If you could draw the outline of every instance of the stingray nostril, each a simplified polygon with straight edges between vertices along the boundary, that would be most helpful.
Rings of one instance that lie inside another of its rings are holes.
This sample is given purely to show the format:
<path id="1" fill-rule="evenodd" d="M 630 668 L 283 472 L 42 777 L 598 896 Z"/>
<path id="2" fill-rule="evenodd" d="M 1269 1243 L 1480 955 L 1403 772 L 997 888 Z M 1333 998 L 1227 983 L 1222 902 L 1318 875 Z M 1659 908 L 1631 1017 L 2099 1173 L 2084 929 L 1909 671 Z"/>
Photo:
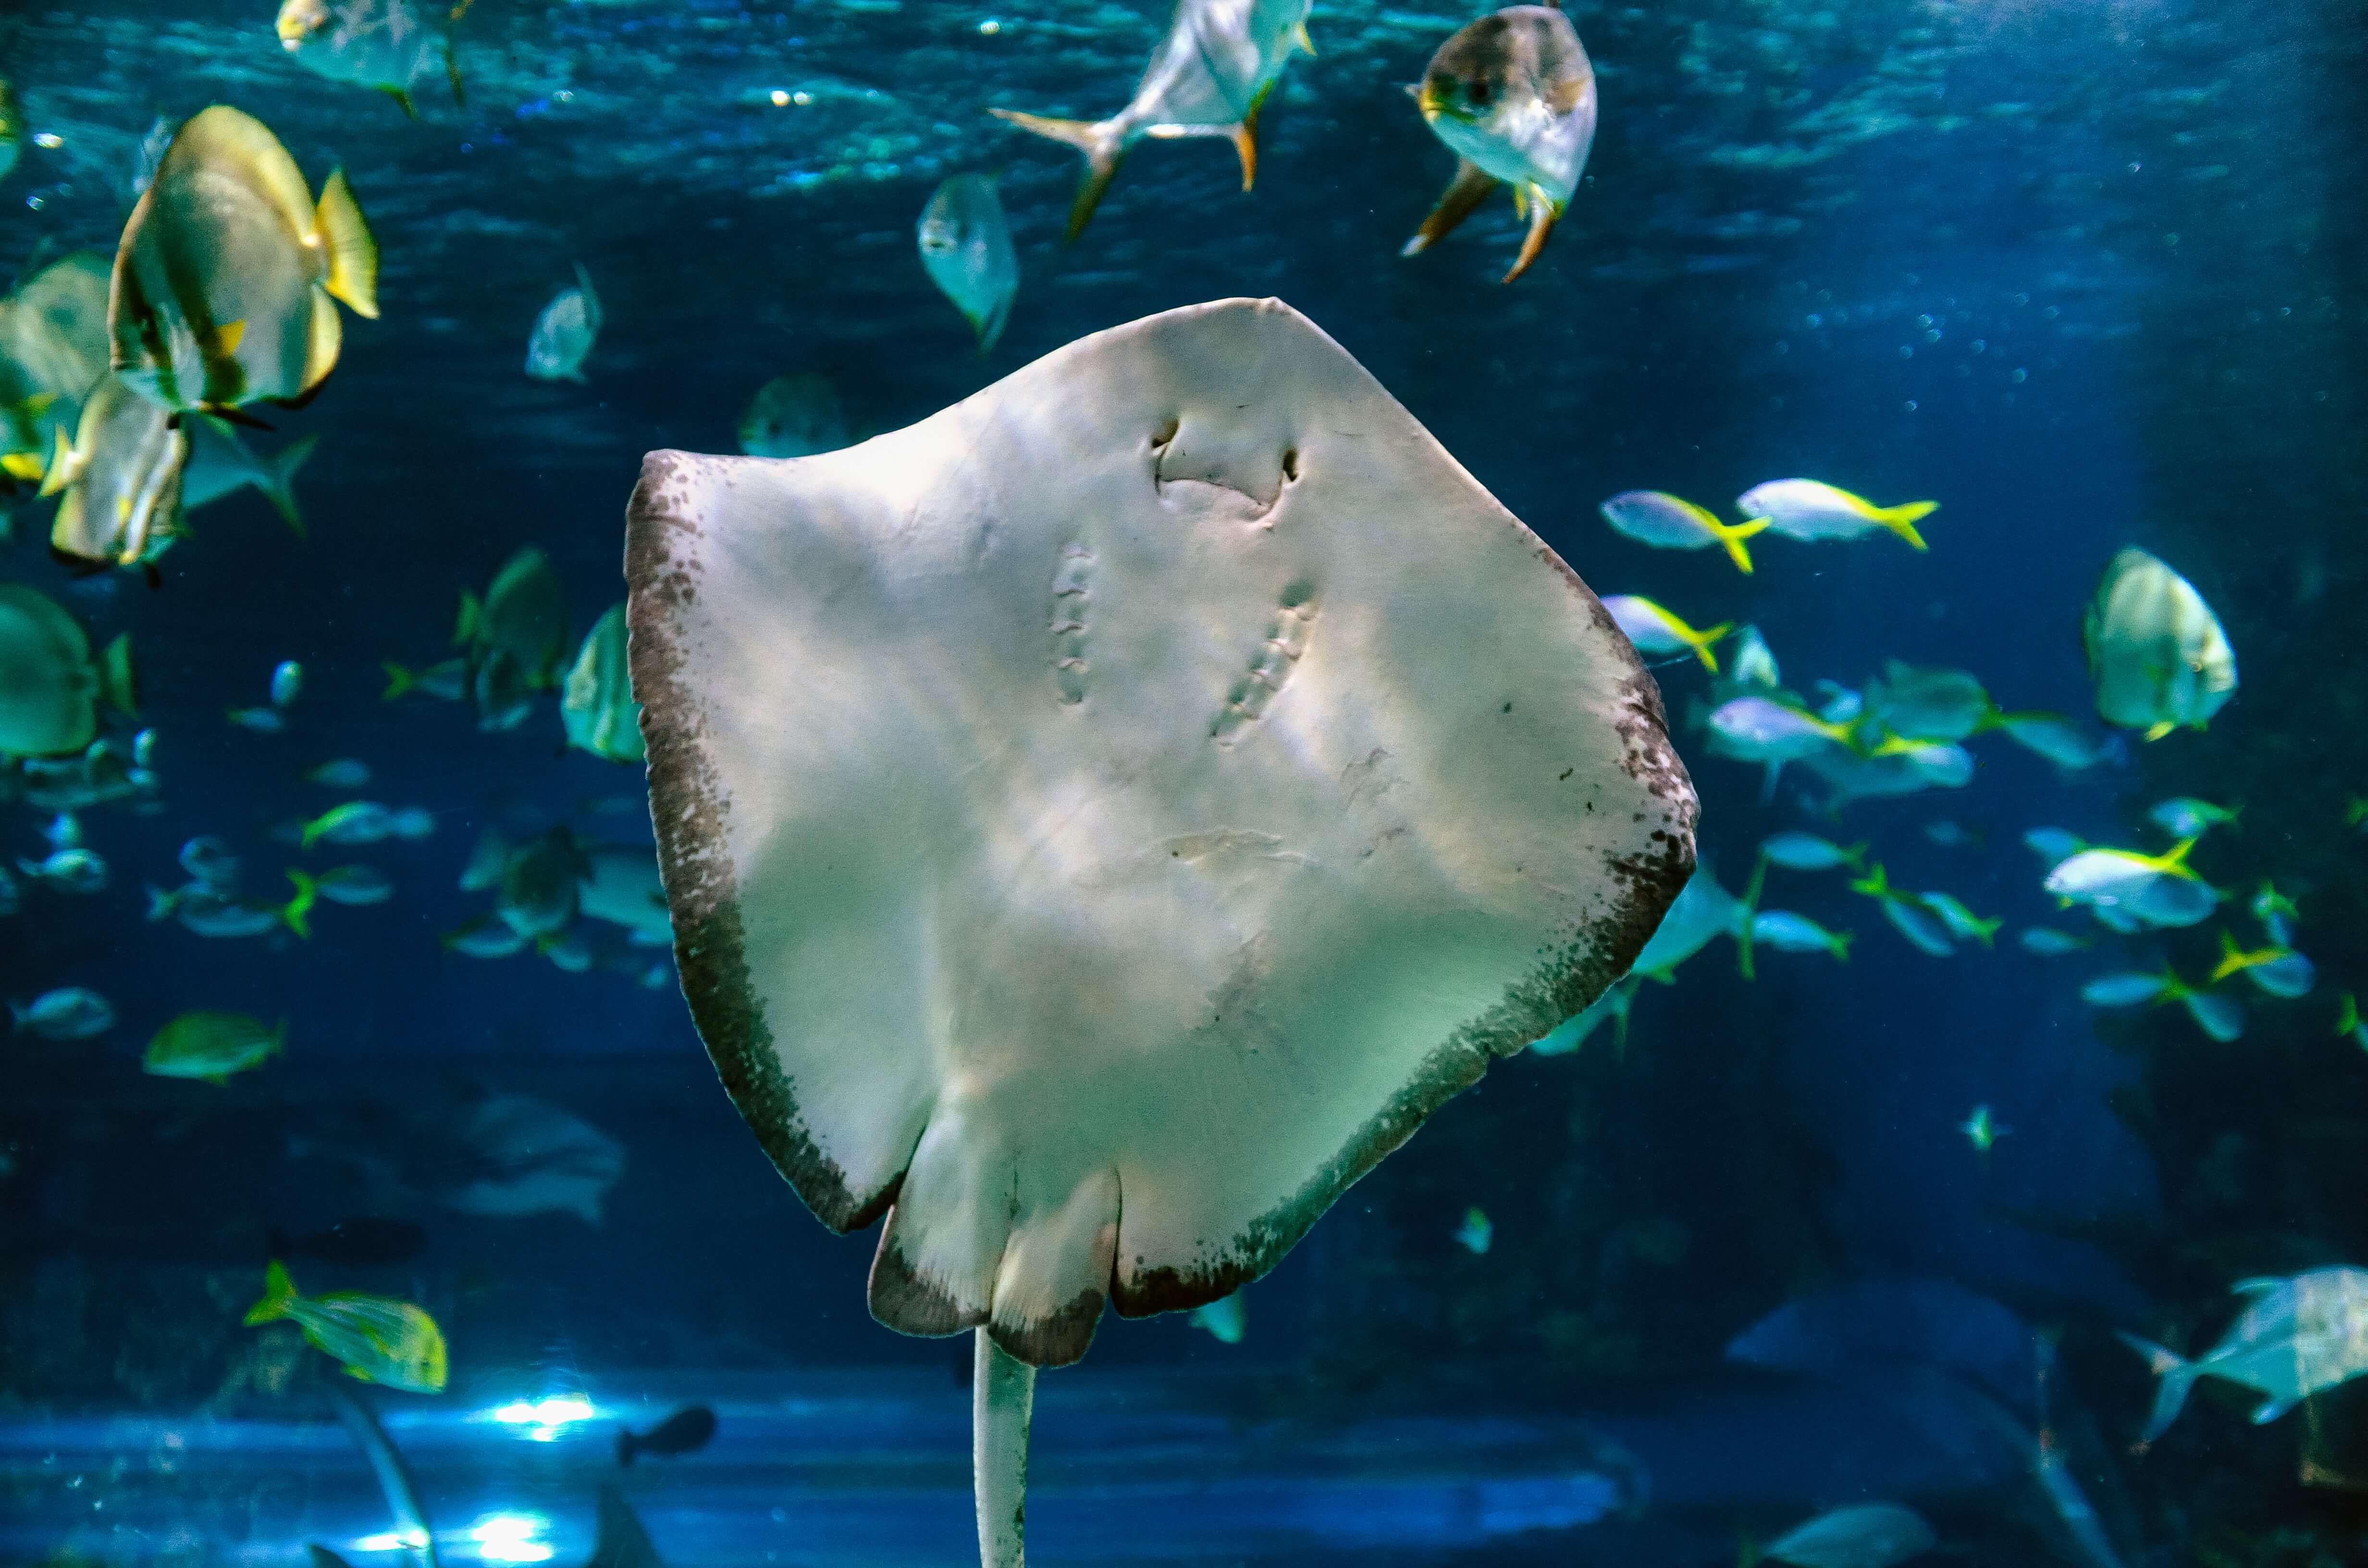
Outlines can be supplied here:
<path id="1" fill-rule="evenodd" d="M 1281 471 L 1287 482 L 1295 482 L 1299 477 L 1299 453 L 1295 448 L 1285 449 L 1281 455 Z"/>
<path id="2" fill-rule="evenodd" d="M 1180 420 L 1171 417 L 1163 423 L 1151 437 L 1151 446 L 1155 451 L 1162 451 L 1173 441 L 1180 427 Z"/>

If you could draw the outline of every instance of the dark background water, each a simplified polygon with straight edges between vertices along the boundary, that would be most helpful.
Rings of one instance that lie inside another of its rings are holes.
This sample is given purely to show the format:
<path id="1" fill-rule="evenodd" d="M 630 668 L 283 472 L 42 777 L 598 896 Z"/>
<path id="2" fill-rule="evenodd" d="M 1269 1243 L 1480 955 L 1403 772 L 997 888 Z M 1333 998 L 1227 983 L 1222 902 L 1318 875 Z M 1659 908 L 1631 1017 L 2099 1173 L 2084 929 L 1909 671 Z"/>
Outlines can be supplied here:
<path id="1" fill-rule="evenodd" d="M 1207 297 L 1278 293 L 1337 337 L 1594 586 L 1763 628 L 1792 685 L 1862 679 L 1888 657 L 1974 669 L 2006 707 L 2089 710 L 2077 619 L 2108 556 L 2139 542 L 2184 571 L 2226 619 L 2246 686 L 2218 722 L 2074 779 L 1994 739 L 1969 790 L 1852 805 L 1829 824 L 1681 736 L 1703 799 L 1702 846 L 1738 886 L 1759 837 L 1784 824 L 1868 839 L 1902 884 L 1946 889 L 2015 926 L 2050 915 L 2021 831 L 2041 822 L 2132 842 L 2136 811 L 2174 791 L 2245 802 L 2242 835 L 2206 849 L 2214 878 L 2302 891 L 2321 994 L 2206 1063 L 2167 1015 L 2098 1026 L 2075 989 L 2098 966 L 1998 949 L 1927 959 L 1834 884 L 1779 877 L 1770 899 L 1861 933 L 1850 965 L 1775 957 L 1745 983 L 1721 942 L 1640 999 L 1627 1055 L 1508 1062 L 1383 1167 L 1254 1298 L 1252 1338 L 1231 1352 L 1174 1321 L 1104 1325 L 1092 1362 L 1272 1360 L 1371 1389 L 1428 1361 L 1501 1367 L 1491 1386 L 1601 1387 L 1705 1376 L 1725 1339 L 1794 1290 L 1864 1274 L 1946 1276 L 2079 1333 L 2210 1316 L 2225 1276 L 2345 1259 L 2341 1204 L 2264 1152 L 2305 1105 L 2358 1105 L 2360 1068 L 2327 1043 L 2331 993 L 2365 974 L 2342 795 L 2364 787 L 2353 607 L 2362 584 L 2364 23 L 2357 2 L 1574 6 L 1600 76 L 1604 118 L 1587 181 L 1531 276 L 1499 289 L 1516 225 L 1501 203 L 1423 258 L 1395 256 L 1450 167 L 1400 91 L 1463 14 L 1325 6 L 1264 119 L 1258 188 L 1243 196 L 1221 143 L 1143 144 L 1079 244 L 1060 244 L 1074 160 L 985 118 L 988 104 L 1088 114 L 1122 102 L 1160 24 L 1153 7 L 481 3 L 457 33 L 467 108 L 422 83 L 422 119 L 282 61 L 265 4 L 28 6 L 0 21 L 0 65 L 46 132 L 0 187 L 0 276 L 75 247 L 111 249 L 149 120 L 227 100 L 268 119 L 314 181 L 342 161 L 380 239 L 383 320 L 347 323 L 345 359 L 316 404 L 275 422 L 323 443 L 299 483 L 312 537 L 296 542 L 251 491 L 200 513 L 153 592 L 129 574 L 74 581 L 43 559 L 30 510 L 0 566 L 138 644 L 167 809 L 86 814 L 116 886 L 79 901 L 36 891 L 0 934 L 0 993 L 91 984 L 123 1015 L 97 1041 L 9 1047 L 6 1387 L 14 1399 L 153 1403 L 211 1392 L 238 1340 L 206 1286 L 257 1266 L 262 1226 L 324 1223 L 366 1199 L 335 1166 L 287 1158 L 289 1136 L 361 1139 L 359 1106 L 435 1123 L 472 1086 L 542 1094 L 620 1136 L 631 1153 L 604 1227 L 423 1213 L 433 1239 L 406 1279 L 442 1304 L 461 1367 L 939 1364 L 953 1352 L 879 1331 L 860 1306 L 869 1247 L 813 1225 L 719 1095 L 677 996 L 610 976 L 447 956 L 435 941 L 480 905 L 453 883 L 480 827 L 571 820 L 590 837 L 645 839 L 637 771 L 561 750 L 554 712 L 487 736 L 459 706 L 379 702 L 379 660 L 441 657 L 456 600 L 528 541 L 552 553 L 579 631 L 619 597 L 620 515 L 644 449 L 727 450 L 745 399 L 770 375 L 823 369 L 867 432 L 916 420 L 1083 333 Z M 402 889 L 382 907 L 322 910 L 312 942 L 220 943 L 142 921 L 140 891 L 198 831 L 233 838 L 262 885 L 286 859 L 264 831 L 334 801 L 298 770 L 345 755 L 372 764 L 369 797 L 438 813 L 432 841 L 356 851 Z M 1593 508 L 1618 489 L 1664 487 L 1719 507 L 1757 481 L 1797 472 L 1886 500 L 1935 497 L 1930 549 L 1762 543 L 1757 575 L 1613 536 Z M 964 168 L 999 172 L 1023 271 L 1008 335 L 985 357 L 916 261 L 911 225 L 937 179 Z M 2220 1133 L 2163 1108 L 2245 1106 L 2238 1231 L 2286 1238 L 2215 1280 L 2152 1267 L 2194 1215 L 2191 1168 Z M 138 1047 L 172 1013 L 204 1005 L 290 1017 L 290 1056 L 223 1090 L 140 1078 Z M 608 320 L 583 386 L 523 378 L 527 328 L 579 259 L 598 283 Z M 307 692 L 284 736 L 229 726 L 283 657 L 304 661 Z M 2084 1392 L 2125 1441 L 2146 1390 L 2108 1344 Z M 1676 1260 L 1607 1281 L 1623 1228 L 1667 1220 L 1688 1239 Z M 1497 1217 L 1497 1251 L 1471 1259 L 1446 1240 L 1467 1203 Z M 1985 1161 L 1953 1130 L 1976 1101 L 2014 1130 Z M 0 806 L 9 853 L 38 854 L 38 815 Z M 1702 684 L 1683 664 L 1659 671 L 1675 719 Z M 1946 816 L 1980 843 L 1945 849 L 1921 830 Z"/>

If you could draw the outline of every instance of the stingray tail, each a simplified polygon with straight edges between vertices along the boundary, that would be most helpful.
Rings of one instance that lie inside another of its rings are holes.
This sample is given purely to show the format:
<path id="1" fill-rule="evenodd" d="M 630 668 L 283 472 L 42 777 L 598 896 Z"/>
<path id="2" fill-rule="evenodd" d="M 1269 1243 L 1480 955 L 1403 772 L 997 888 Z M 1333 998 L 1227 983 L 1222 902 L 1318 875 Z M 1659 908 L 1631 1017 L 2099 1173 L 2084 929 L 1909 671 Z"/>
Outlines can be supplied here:
<path id="1" fill-rule="evenodd" d="M 989 113 L 1023 130 L 1076 148 L 1087 158 L 1087 168 L 1071 210 L 1065 235 L 1073 243 L 1089 222 L 1117 172 L 1126 151 L 1125 141 L 1115 121 L 1087 122 L 994 108 Z M 1246 173 L 1254 170 L 1254 162 L 1247 166 Z"/>

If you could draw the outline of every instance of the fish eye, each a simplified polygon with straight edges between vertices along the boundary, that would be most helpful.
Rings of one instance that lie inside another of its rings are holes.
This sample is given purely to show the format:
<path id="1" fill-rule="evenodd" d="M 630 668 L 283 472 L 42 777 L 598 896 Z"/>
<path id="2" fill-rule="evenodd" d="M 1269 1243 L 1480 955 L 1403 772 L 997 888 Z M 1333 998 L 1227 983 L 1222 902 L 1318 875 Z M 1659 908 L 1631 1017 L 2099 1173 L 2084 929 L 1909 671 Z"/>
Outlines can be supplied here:
<path id="1" fill-rule="evenodd" d="M 1492 93 L 1491 84 L 1484 78 L 1474 78 L 1466 85 L 1466 96 L 1473 104 L 1484 105 L 1489 102 Z"/>

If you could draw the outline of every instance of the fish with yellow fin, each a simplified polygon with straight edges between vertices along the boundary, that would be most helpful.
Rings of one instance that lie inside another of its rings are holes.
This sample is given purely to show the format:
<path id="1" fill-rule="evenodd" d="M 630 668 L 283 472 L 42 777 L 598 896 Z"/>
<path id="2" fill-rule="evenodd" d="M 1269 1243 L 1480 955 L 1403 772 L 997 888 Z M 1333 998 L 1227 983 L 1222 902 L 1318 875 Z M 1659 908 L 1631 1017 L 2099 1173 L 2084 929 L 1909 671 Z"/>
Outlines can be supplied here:
<path id="1" fill-rule="evenodd" d="M 1510 283 L 1532 265 L 1577 187 L 1597 129 L 1598 94 L 1592 64 L 1569 19 L 1553 5 L 1508 6 L 1460 28 L 1434 53 L 1414 95 L 1426 123 L 1460 159 L 1455 176 L 1400 255 L 1417 255 L 1448 234 L 1482 204 L 1500 181 L 1511 185 L 1516 209 L 1529 220 L 1529 229 L 1519 256 L 1501 281 Z"/>
<path id="2" fill-rule="evenodd" d="M 1257 164 L 1256 126 L 1261 107 L 1296 48 L 1314 52 L 1304 28 L 1312 0 L 1178 0 L 1176 11 L 1130 102 L 1113 117 L 1097 121 L 1065 119 L 996 108 L 989 112 L 1021 129 L 1075 147 L 1087 157 L 1087 168 L 1068 218 L 1067 237 L 1073 242 L 1088 222 L 1129 149 L 1142 138 L 1227 137 L 1240 159 L 1245 191 L 1254 183 Z"/>
<path id="3" fill-rule="evenodd" d="M 51 526 L 51 551 L 59 560 L 94 572 L 108 565 L 146 568 L 179 535 L 183 473 L 189 451 L 189 439 L 164 408 L 141 395 L 123 377 L 111 373 L 103 377 L 85 403 L 76 435 L 70 443 L 62 428 L 54 432 L 55 449 L 43 474 L 41 495 L 63 494 Z"/>
<path id="4" fill-rule="evenodd" d="M 1736 505 L 1752 522 L 1765 519 L 1775 533 L 1806 542 L 1853 539 L 1873 531 L 1891 530 L 1919 551 L 1928 547 L 1913 524 L 1939 508 L 1934 501 L 1917 501 L 1891 506 L 1879 506 L 1848 491 L 1813 480 L 1789 479 L 1763 483 L 1744 493 Z"/>
<path id="5" fill-rule="evenodd" d="M 330 174 L 317 203 L 292 157 L 266 125 L 234 108 L 217 104 L 194 116 L 179 129 L 123 231 L 114 263 L 108 324 L 116 371 L 131 386 L 173 414 L 196 409 L 221 414 L 262 400 L 297 407 L 309 401 L 336 364 L 343 336 L 338 301 L 366 318 L 376 318 L 377 248 L 341 168 Z"/>
<path id="6" fill-rule="evenodd" d="M 404 1392 L 432 1393 L 443 1391 L 449 1376 L 449 1354 L 442 1332 L 430 1314 L 411 1301 L 359 1291 L 333 1291 L 307 1298 L 297 1291 L 284 1266 L 275 1259 L 268 1266 L 266 1295 L 246 1312 L 244 1324 L 252 1327 L 284 1319 L 295 1322 L 310 1344 L 340 1363 L 349 1376 Z"/>
<path id="7" fill-rule="evenodd" d="M 440 66 L 459 104 L 466 100 L 449 37 L 425 17 L 412 0 L 283 0 L 275 21 L 280 46 L 302 65 L 322 76 L 370 87 L 392 97 L 410 119 L 419 118 L 410 90 L 415 81 Z M 469 7 L 469 0 L 450 9 L 447 19 L 456 21 Z"/>

